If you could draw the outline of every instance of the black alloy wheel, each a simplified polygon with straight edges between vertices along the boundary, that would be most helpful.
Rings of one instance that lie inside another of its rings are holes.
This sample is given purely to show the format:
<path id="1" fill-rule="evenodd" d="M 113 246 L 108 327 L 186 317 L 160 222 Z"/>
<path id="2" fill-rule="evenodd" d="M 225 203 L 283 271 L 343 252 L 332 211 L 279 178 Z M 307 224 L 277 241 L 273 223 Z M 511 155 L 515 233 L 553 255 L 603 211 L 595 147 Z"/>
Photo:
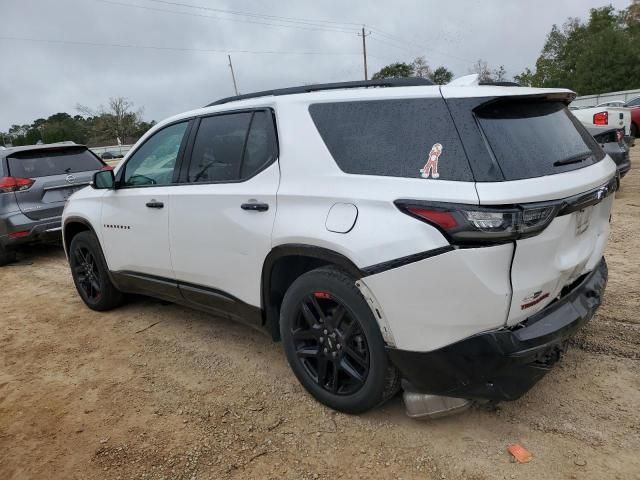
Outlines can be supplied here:
<path id="1" fill-rule="evenodd" d="M 88 231 L 84 231 L 75 235 L 71 240 L 68 252 L 72 276 L 77 290 L 84 303 L 93 310 L 102 311 L 113 309 L 121 304 L 123 300 L 123 295 L 111 281 L 108 268 L 99 243 L 94 234 Z"/>
<path id="2" fill-rule="evenodd" d="M 351 395 L 363 387 L 369 373 L 370 359 L 369 348 L 360 324 L 337 299 L 331 297 L 328 292 L 318 291 L 308 295 L 300 302 L 298 315 L 291 332 L 297 357 L 305 369 L 320 387 L 329 392 L 339 395 Z"/>
<path id="3" fill-rule="evenodd" d="M 84 291 L 86 298 L 93 302 L 98 302 L 102 294 L 102 289 L 100 277 L 98 270 L 98 265 L 93 255 L 87 247 L 82 246 L 73 251 L 74 261 L 74 274 L 80 288 Z"/>
<path id="4" fill-rule="evenodd" d="M 400 389 L 400 378 L 397 369 L 390 363 L 380 328 L 369 305 L 357 286 L 358 281 L 335 266 L 324 266 L 303 274 L 294 281 L 285 293 L 280 310 L 280 331 L 284 349 L 289 365 L 304 388 L 320 402 L 334 409 L 347 413 L 362 413 L 383 403 L 394 395 Z"/>

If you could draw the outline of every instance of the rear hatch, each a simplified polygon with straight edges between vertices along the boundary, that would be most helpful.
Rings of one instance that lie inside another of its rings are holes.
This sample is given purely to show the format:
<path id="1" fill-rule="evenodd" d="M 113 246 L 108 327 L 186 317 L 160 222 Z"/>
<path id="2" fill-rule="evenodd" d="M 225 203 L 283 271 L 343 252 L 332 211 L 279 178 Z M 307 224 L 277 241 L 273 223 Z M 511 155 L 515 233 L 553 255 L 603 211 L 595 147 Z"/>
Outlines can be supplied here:
<path id="1" fill-rule="evenodd" d="M 519 323 L 564 294 L 600 261 L 609 232 L 609 220 L 615 186 L 615 166 L 588 132 L 566 107 L 566 99 L 560 94 L 548 95 L 447 99 L 474 171 L 480 204 L 514 210 L 522 223 L 518 233 L 513 236 L 515 250 L 511 268 L 512 298 L 507 320 L 508 326 Z M 455 96 L 455 90 L 443 88 L 444 97 Z"/>
<path id="2" fill-rule="evenodd" d="M 66 201 L 73 193 L 89 184 L 95 171 L 104 167 L 104 163 L 84 146 L 74 145 L 66 145 L 62 147 L 52 147 L 35 150 L 18 151 L 7 158 L 9 173 L 14 178 L 28 178 L 35 181 L 30 188 L 15 192 L 17 203 L 21 211 L 30 219 L 37 220 L 60 216 Z"/>

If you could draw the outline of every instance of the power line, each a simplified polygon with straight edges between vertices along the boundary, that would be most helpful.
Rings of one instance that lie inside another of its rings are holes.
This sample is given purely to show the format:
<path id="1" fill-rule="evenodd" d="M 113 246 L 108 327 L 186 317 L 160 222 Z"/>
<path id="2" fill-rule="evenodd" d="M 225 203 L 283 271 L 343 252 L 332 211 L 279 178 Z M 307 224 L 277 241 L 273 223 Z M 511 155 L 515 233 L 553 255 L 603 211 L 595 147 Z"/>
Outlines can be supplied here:
<path id="1" fill-rule="evenodd" d="M 282 16 L 224 9 L 202 6 L 168 0 L 148 0 L 146 1 L 167 5 L 244 17 L 256 19 L 231 18 L 174 10 L 121 2 L 116 0 L 93 0 L 102 3 L 179 15 L 230 21 L 241 23 L 255 24 L 269 27 L 298 29 L 302 30 L 352 34 L 360 31 L 351 27 L 362 24 L 351 22 L 341 22 L 329 20 L 316 20 L 307 18 Z M 374 34 L 383 38 L 371 37 L 376 41 L 398 49 L 402 49 L 414 56 L 417 52 L 432 54 L 448 59 L 455 58 L 466 63 L 472 63 L 472 60 L 449 53 L 437 50 L 414 41 L 394 35 L 376 27 L 369 27 Z"/>
<path id="2" fill-rule="evenodd" d="M 275 23 L 267 21 L 250 20 L 235 18 L 229 18 L 212 15 L 208 15 L 174 10 L 127 3 L 111 0 L 94 0 L 98 2 L 114 5 L 129 7 L 151 11 L 170 13 L 178 15 L 188 16 L 230 21 L 240 23 L 254 24 L 272 27 L 290 28 L 295 29 L 315 31 L 321 31 L 352 34 L 358 30 L 353 29 L 349 30 L 344 28 L 340 28 L 322 25 L 302 25 L 282 23 Z"/>
<path id="3" fill-rule="evenodd" d="M 251 54 L 300 55 L 361 55 L 361 52 L 333 52 L 311 51 L 288 51 L 266 50 L 225 49 L 204 49 L 180 47 L 163 46 L 141 45 L 114 43 L 103 43 L 71 40 L 51 39 L 44 39 L 21 37 L 17 37 L 0 35 L 0 40 L 8 40 L 60 44 L 65 44 L 87 46 L 146 49 L 165 51 L 175 51 L 201 53 L 217 53 L 228 54 L 232 53 L 236 54 L 243 53 Z"/>
<path id="4" fill-rule="evenodd" d="M 278 20 L 284 22 L 290 22 L 316 26 L 322 23 L 339 25 L 354 26 L 360 26 L 361 24 L 353 22 L 342 22 L 327 20 L 315 20 L 306 18 L 281 16 L 230 10 L 208 7 L 167 0 L 146 0 L 151 2 L 182 7 L 228 14 L 258 18 Z M 472 60 L 437 50 L 414 41 L 409 40 L 387 32 L 379 28 L 369 27 L 375 33 L 395 42 L 413 46 L 415 48 L 419 48 L 421 51 L 426 50 L 467 62 L 474 62 Z"/>
<path id="5" fill-rule="evenodd" d="M 147 1 L 158 3 L 189 8 L 216 12 L 242 16 L 278 20 L 287 22 L 307 24 L 330 24 L 354 26 L 360 26 L 361 24 L 353 22 L 343 22 L 328 20 L 318 20 L 296 17 L 290 17 L 256 13 L 230 10 L 201 6 L 166 0 L 149 0 Z"/>
<path id="6" fill-rule="evenodd" d="M 369 27 L 372 31 L 383 37 L 396 43 L 400 43 L 404 44 L 409 45 L 415 48 L 419 48 L 421 52 L 422 51 L 432 52 L 441 55 L 439 56 L 450 57 L 455 58 L 462 61 L 467 62 L 473 63 L 475 61 L 449 53 L 437 50 L 420 43 L 403 38 L 396 35 L 391 34 L 380 29 L 379 28 Z"/>
<path id="7" fill-rule="evenodd" d="M 401 50 L 410 54 L 411 55 L 415 55 L 420 51 L 416 50 L 412 50 L 408 48 L 405 46 L 390 42 L 390 41 L 379 38 L 372 34 L 371 39 L 378 43 L 392 47 L 396 49 Z"/>

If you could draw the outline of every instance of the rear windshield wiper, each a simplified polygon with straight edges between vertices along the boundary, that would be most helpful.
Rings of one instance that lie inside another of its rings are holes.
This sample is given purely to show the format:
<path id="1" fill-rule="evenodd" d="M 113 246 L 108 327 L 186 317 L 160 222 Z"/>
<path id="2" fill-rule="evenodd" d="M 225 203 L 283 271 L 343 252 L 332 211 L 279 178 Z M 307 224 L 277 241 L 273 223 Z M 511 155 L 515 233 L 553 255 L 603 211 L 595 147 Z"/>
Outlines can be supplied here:
<path id="1" fill-rule="evenodd" d="M 586 154 L 582 153 L 580 154 L 569 157 L 565 159 L 554 162 L 553 166 L 562 166 L 570 164 L 577 163 L 581 162 L 591 157 L 592 156 L 591 152 Z"/>

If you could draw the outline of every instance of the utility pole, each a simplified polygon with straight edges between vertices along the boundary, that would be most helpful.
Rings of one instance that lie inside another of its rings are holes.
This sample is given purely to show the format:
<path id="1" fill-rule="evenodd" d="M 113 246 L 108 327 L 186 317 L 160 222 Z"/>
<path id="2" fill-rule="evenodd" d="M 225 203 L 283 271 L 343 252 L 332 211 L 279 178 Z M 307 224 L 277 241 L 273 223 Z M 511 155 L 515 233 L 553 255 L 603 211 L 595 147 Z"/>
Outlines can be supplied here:
<path id="1" fill-rule="evenodd" d="M 230 68 L 231 73 L 232 77 L 235 94 L 237 96 L 239 95 L 234 72 L 230 55 L 228 55 L 229 64 L 228 65 Z"/>
<path id="2" fill-rule="evenodd" d="M 368 80 L 367 62 L 366 43 L 366 36 L 370 35 L 371 33 L 372 32 L 366 33 L 365 34 L 365 29 L 364 25 L 363 25 L 361 34 L 357 34 L 358 36 L 362 36 L 363 57 L 364 65 L 364 77 L 365 81 Z"/>

